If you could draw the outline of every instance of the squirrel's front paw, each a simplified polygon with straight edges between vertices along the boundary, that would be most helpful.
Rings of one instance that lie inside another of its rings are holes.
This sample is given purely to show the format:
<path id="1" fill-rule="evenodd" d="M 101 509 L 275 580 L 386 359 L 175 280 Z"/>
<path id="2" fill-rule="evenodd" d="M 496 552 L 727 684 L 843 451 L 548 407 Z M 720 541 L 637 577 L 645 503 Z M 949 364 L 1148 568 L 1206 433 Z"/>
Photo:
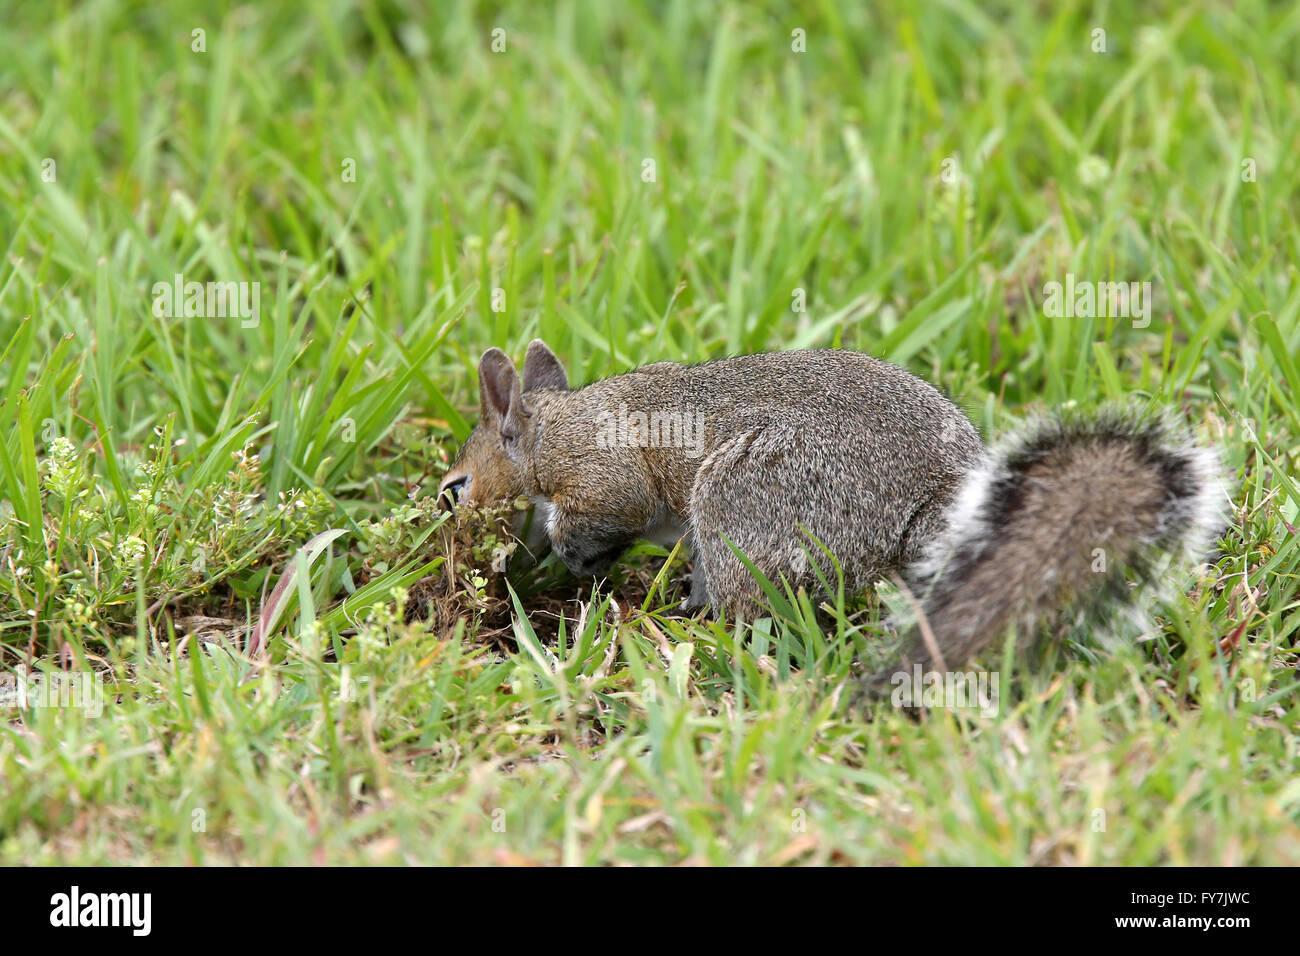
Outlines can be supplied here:
<path id="1" fill-rule="evenodd" d="M 554 547 L 561 560 L 573 575 L 581 577 L 605 575 L 623 550 L 623 546 L 601 547 L 593 542 L 581 542 L 568 541 L 561 543 L 555 543 Z"/>
<path id="2" fill-rule="evenodd" d="M 636 539 L 636 533 L 603 516 L 595 517 L 589 515 L 575 514 L 556 503 L 548 520 L 548 535 L 554 549 L 562 561 L 573 574 L 579 577 L 604 575 L 622 553 Z"/>

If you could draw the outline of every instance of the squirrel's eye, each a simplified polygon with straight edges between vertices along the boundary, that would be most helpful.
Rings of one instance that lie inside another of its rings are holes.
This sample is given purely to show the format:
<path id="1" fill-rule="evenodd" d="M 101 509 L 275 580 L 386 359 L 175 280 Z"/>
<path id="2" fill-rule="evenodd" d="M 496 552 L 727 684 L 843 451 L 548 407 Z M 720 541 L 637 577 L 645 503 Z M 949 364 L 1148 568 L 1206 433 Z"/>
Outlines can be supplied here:
<path id="1" fill-rule="evenodd" d="M 453 506 L 459 502 L 462 495 L 466 488 L 468 482 L 468 478 L 460 478 L 445 486 L 442 490 L 439 496 L 441 504 L 446 508 Z"/>

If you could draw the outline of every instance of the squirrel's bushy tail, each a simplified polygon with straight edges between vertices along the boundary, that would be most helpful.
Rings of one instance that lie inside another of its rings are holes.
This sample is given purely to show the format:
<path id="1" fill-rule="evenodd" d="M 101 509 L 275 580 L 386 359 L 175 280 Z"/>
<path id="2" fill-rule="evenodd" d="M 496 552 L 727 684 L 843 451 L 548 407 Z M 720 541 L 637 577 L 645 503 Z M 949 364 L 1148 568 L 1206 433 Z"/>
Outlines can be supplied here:
<path id="1" fill-rule="evenodd" d="M 970 475 L 948 512 L 948 528 L 904 578 L 921 611 L 904 641 L 904 666 L 938 670 L 960 666 L 998 639 L 1014 624 L 1019 636 L 1028 636 L 1044 618 L 1066 609 L 1083 614 L 1128 604 L 1130 576 L 1145 584 L 1167 572 L 1170 563 L 1202 560 L 1224 525 L 1221 515 L 1226 495 L 1217 456 L 1193 443 L 1190 433 L 1175 418 L 1112 410 L 1089 418 L 1064 413 L 1040 418 L 988 455 L 984 464 Z M 884 673 L 868 684 L 889 679 Z"/>

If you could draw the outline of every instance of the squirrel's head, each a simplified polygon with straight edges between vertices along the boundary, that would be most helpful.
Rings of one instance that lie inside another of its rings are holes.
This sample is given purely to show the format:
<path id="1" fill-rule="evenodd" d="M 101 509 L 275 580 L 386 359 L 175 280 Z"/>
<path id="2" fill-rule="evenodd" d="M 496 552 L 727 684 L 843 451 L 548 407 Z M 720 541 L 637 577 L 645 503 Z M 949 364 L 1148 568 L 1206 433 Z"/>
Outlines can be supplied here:
<path id="1" fill-rule="evenodd" d="M 539 339 L 535 339 L 528 346 L 521 380 L 508 356 L 498 348 L 490 348 L 482 355 L 478 368 L 480 391 L 480 420 L 460 450 L 439 488 L 439 501 L 445 509 L 460 504 L 486 506 L 512 500 L 532 492 L 533 472 L 530 458 L 536 421 L 530 395 L 540 389 L 569 390 L 567 376 L 555 354 Z"/>

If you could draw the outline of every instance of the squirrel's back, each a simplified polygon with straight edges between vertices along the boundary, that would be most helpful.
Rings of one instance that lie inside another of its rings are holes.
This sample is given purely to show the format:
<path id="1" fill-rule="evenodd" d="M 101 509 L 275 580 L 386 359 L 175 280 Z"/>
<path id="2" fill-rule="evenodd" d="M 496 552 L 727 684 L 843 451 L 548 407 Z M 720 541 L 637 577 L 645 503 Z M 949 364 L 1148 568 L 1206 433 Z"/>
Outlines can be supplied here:
<path id="1" fill-rule="evenodd" d="M 787 409 L 796 414 L 805 411 L 823 416 L 840 410 L 868 413 L 878 420 L 904 421 L 957 410 L 934 386 L 899 367 L 864 353 L 834 349 L 806 349 L 726 357 L 688 365 L 661 361 L 585 385 L 571 393 L 605 407 L 633 398 L 640 405 L 663 404 L 693 409 L 714 417 L 755 408 Z"/>

